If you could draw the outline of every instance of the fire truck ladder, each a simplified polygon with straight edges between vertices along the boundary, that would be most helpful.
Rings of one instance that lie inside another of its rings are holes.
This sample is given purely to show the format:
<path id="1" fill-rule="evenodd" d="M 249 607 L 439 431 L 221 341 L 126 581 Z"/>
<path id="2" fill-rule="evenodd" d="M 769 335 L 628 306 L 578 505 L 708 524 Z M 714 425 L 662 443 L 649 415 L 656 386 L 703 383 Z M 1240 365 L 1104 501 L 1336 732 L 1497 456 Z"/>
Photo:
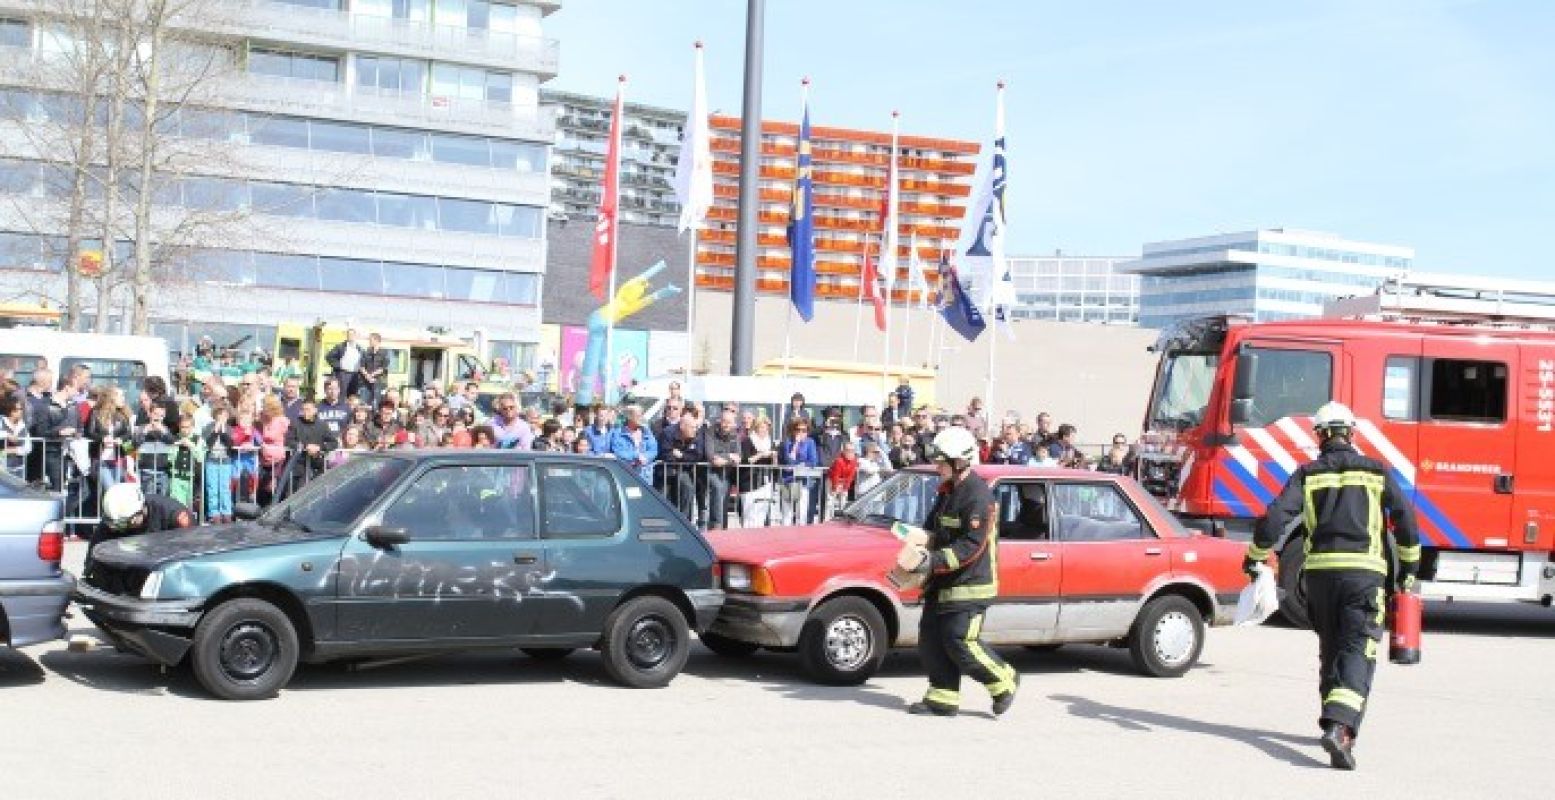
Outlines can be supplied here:
<path id="1" fill-rule="evenodd" d="M 1374 294 L 1338 299 L 1326 304 L 1324 317 L 1336 318 L 1386 319 L 1449 324 L 1468 324 L 1555 329 L 1555 284 L 1507 279 L 1450 277 L 1416 273 L 1387 279 Z"/>

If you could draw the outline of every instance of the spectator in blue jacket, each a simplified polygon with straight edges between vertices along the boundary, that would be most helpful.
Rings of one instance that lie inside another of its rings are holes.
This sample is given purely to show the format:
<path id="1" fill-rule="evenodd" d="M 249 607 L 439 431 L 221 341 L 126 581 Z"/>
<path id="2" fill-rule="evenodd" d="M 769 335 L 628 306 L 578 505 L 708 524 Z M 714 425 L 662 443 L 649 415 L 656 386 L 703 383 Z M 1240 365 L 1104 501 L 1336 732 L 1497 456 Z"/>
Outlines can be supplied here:
<path id="1" fill-rule="evenodd" d="M 643 479 L 651 484 L 653 480 L 653 465 L 658 455 L 658 445 L 654 434 L 641 424 L 642 410 L 634 406 L 627 406 L 625 412 L 625 423 L 614 431 L 608 452 L 613 454 L 630 468 L 635 469 Z"/>
<path id="2" fill-rule="evenodd" d="M 788 433 L 778 451 L 779 464 L 786 467 L 803 468 L 818 468 L 821 464 L 815 441 L 809 437 L 810 422 L 806 417 L 795 417 L 789 422 Z M 819 497 L 819 482 L 816 477 L 796 477 L 793 469 L 783 471 L 780 503 L 785 521 L 800 507 L 805 491 L 809 491 L 809 516 L 803 522 L 813 518 L 818 509 Z"/>
<path id="3" fill-rule="evenodd" d="M 615 409 L 611 407 L 600 407 L 595 410 L 593 423 L 583 428 L 581 432 L 581 438 L 585 438 L 589 441 L 590 451 L 597 454 L 604 454 L 612 452 L 612 441 L 617 427 L 615 423 Z"/>

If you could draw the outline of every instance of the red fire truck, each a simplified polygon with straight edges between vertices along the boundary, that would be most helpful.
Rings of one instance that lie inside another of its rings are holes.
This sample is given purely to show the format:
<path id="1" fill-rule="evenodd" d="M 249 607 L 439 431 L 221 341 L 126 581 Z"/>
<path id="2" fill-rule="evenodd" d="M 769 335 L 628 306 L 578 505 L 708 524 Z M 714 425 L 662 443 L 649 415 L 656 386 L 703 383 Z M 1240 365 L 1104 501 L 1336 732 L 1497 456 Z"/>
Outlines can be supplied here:
<path id="1" fill-rule="evenodd" d="M 1358 415 L 1357 449 L 1389 466 L 1396 481 L 1413 497 L 1422 535 L 1422 592 L 1426 597 L 1551 603 L 1555 593 L 1555 332 L 1555 297 L 1492 291 L 1471 292 L 1420 282 L 1393 282 L 1371 295 L 1331 304 L 1327 318 L 1263 323 L 1225 316 L 1194 319 L 1164 332 L 1156 346 L 1160 359 L 1137 461 L 1137 478 L 1190 525 L 1244 539 L 1295 468 L 1317 455 L 1310 414 L 1330 399 L 1347 403 Z M 1303 531 L 1297 526 L 1278 551 L 1285 597 L 1298 599 Z M 1293 622 L 1305 623 L 1304 601 L 1284 609 Z"/>

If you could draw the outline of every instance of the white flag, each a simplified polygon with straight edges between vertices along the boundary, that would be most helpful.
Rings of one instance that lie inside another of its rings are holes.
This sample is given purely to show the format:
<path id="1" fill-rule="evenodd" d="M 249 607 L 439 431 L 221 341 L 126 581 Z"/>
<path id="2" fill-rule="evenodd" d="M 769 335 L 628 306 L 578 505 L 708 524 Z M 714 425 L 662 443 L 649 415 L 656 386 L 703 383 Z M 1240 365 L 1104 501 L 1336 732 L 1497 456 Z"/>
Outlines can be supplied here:
<path id="1" fill-rule="evenodd" d="M 909 262 L 909 292 L 919 292 L 919 307 L 928 308 L 930 288 L 926 278 L 926 274 L 918 252 L 918 245 L 915 233 L 911 236 Z"/>
<path id="2" fill-rule="evenodd" d="M 1010 307 L 1015 303 L 1013 276 L 1005 252 L 1006 221 L 1005 204 L 1007 169 L 1005 144 L 1003 90 L 1001 85 L 997 96 L 995 136 L 991 160 L 972 203 L 968 205 L 961 232 L 962 282 L 970 291 L 972 300 L 987 316 L 991 316 L 1008 329 Z"/>
<path id="3" fill-rule="evenodd" d="M 890 294 L 895 285 L 898 266 L 899 232 L 899 184 L 897 167 L 898 157 L 898 137 L 896 129 L 897 123 L 894 117 L 889 166 L 887 179 L 886 212 L 879 264 L 879 270 L 886 293 L 886 301 L 890 302 Z"/>
<path id="4" fill-rule="evenodd" d="M 695 52 L 695 82 L 692 106 L 684 128 L 673 188 L 682 207 L 679 222 L 679 232 L 700 227 L 713 201 L 713 181 L 712 160 L 703 64 L 703 51 L 699 42 Z"/>

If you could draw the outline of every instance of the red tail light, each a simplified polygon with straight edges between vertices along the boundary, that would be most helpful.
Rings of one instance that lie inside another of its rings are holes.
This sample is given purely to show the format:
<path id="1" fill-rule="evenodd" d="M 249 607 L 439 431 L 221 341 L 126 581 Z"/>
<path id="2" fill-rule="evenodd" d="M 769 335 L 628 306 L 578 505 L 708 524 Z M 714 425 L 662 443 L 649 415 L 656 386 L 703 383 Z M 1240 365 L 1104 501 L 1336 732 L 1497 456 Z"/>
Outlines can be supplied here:
<path id="1" fill-rule="evenodd" d="M 48 562 L 58 563 L 62 560 L 64 553 L 64 540 L 63 527 L 57 522 L 49 522 L 40 533 L 37 546 L 37 552 L 39 559 Z"/>

